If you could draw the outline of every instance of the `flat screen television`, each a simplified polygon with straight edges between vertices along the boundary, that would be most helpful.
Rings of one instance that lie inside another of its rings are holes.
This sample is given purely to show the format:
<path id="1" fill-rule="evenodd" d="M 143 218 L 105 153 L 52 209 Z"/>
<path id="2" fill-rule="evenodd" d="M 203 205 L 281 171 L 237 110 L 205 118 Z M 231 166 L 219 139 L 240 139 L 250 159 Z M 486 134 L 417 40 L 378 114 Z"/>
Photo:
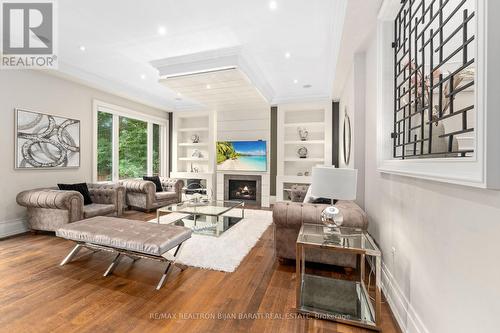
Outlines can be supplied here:
<path id="1" fill-rule="evenodd" d="M 217 141 L 217 170 L 238 171 L 256 171 L 263 172 L 267 171 L 267 152 L 266 141 L 259 140 L 257 141 Z"/>

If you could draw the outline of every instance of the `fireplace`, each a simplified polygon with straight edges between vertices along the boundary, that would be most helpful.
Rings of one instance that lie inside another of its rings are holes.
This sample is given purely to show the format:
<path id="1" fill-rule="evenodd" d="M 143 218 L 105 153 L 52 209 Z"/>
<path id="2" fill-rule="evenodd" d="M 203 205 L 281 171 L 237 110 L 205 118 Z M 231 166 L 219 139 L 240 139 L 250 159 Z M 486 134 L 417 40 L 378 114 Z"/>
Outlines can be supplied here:
<path id="1" fill-rule="evenodd" d="M 225 174 L 224 177 L 224 200 L 237 200 L 242 201 L 249 204 L 261 206 L 261 176 L 243 175 L 239 175 Z"/>
<path id="2" fill-rule="evenodd" d="M 243 200 L 256 201 L 256 190 L 257 182 L 254 180 L 229 180 L 229 200 Z"/>

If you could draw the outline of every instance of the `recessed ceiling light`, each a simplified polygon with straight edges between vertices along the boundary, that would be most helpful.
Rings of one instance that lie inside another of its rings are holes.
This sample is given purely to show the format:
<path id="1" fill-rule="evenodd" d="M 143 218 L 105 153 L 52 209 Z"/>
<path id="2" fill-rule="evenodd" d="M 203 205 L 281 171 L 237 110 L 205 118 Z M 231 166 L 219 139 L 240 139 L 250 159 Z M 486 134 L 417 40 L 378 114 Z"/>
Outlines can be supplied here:
<path id="1" fill-rule="evenodd" d="M 82 51 L 85 51 L 86 49 L 87 48 L 83 45 L 82 45 L 78 48 Z"/>
<path id="2" fill-rule="evenodd" d="M 146 78 L 146 75 L 145 74 L 141 74 L 140 78 L 143 80 L 147 79 Z"/>
<path id="3" fill-rule="evenodd" d="M 207 89 L 211 89 L 211 85 L 209 84 L 207 84 L 206 87 Z"/>
<path id="4" fill-rule="evenodd" d="M 306 84 L 302 86 L 304 87 L 302 88 L 307 88 L 305 89 L 310 88 L 313 86 L 310 84 Z"/>
<path id="5" fill-rule="evenodd" d="M 290 52 L 286 52 L 284 56 L 285 56 L 285 58 L 289 59 L 291 56 Z"/>
<path id="6" fill-rule="evenodd" d="M 275 1 L 270 1 L 269 4 L 269 9 L 272 10 L 276 10 L 277 8 L 277 2 Z"/>
<path id="7" fill-rule="evenodd" d="M 159 26 L 157 30 L 157 33 L 160 35 L 165 35 L 167 31 L 166 29 L 167 28 L 163 26 Z"/>
<path id="8" fill-rule="evenodd" d="M 293 81 L 294 84 L 297 84 L 298 82 L 297 78 L 296 80 L 295 78 Z"/>
<path id="9" fill-rule="evenodd" d="M 179 92 L 177 92 L 177 96 L 179 97 L 183 95 Z"/>

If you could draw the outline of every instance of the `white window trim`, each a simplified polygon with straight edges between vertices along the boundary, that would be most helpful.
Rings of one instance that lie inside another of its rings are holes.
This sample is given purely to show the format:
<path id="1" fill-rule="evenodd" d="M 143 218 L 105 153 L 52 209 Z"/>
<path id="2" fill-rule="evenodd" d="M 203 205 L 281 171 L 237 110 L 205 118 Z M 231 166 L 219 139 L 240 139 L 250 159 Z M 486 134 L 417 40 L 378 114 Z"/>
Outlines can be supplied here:
<path id="1" fill-rule="evenodd" d="M 493 18 L 488 21 L 494 10 L 490 7 L 500 7 L 498 2 L 490 2 L 483 0 L 476 0 L 476 22 L 477 26 L 476 43 L 477 47 L 476 60 L 476 137 L 474 157 L 457 159 L 445 158 L 400 160 L 392 158 L 392 141 L 388 139 L 393 129 L 393 51 L 390 46 L 393 39 L 394 18 L 401 5 L 399 0 L 385 0 L 379 13 L 377 28 L 377 154 L 378 170 L 383 173 L 388 173 L 482 188 L 500 188 L 500 132 L 498 128 L 500 117 L 498 110 L 499 100 L 498 93 L 492 94 L 494 87 L 488 80 L 486 66 L 487 59 L 492 59 L 488 67 L 491 82 L 494 75 L 498 78 L 498 70 L 493 75 L 491 68 L 498 69 L 498 65 L 494 63 L 500 53 L 498 47 L 492 47 L 493 43 L 488 41 L 488 29 L 498 29 L 498 25 Z M 496 81 L 495 86 L 500 86 Z"/>
<path id="2" fill-rule="evenodd" d="M 98 100 L 93 100 L 92 115 L 93 136 L 92 169 L 92 176 L 93 182 L 98 182 L 97 160 L 98 160 L 97 152 L 98 136 L 97 116 L 99 112 L 105 112 L 113 115 L 112 140 L 112 182 L 119 181 L 119 146 L 117 140 L 119 136 L 119 117 L 121 116 L 142 121 L 147 122 L 147 172 L 150 176 L 153 171 L 152 159 L 153 153 L 153 124 L 160 125 L 160 175 L 165 177 L 168 173 L 168 154 L 167 150 L 168 144 L 168 119 L 146 114 L 120 106 Z"/>

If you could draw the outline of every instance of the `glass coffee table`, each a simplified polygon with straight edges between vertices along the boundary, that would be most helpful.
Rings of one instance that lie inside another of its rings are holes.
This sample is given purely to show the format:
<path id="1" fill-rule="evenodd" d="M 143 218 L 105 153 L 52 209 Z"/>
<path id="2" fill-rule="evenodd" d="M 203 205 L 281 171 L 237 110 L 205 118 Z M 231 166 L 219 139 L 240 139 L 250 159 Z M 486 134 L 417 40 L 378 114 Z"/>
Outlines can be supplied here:
<path id="1" fill-rule="evenodd" d="M 380 330 L 381 296 L 381 253 L 369 234 L 360 229 L 342 227 L 340 228 L 328 229 L 322 225 L 310 224 L 303 224 L 300 230 L 296 244 L 296 305 L 299 312 L 314 315 L 318 318 L 325 319 L 376 330 Z M 331 256 L 337 253 L 350 253 L 360 256 L 360 279 L 352 281 L 314 274 L 306 271 L 305 266 L 307 250 L 312 248 L 330 252 Z M 375 273 L 375 292 L 373 305 L 365 283 L 365 260 L 369 260 L 371 271 Z"/>
<path id="2" fill-rule="evenodd" d="M 160 223 L 160 216 L 165 214 L 178 213 L 179 219 L 173 219 L 170 223 L 177 225 L 184 226 L 192 229 L 194 233 L 199 234 L 215 236 L 219 236 L 244 219 L 244 201 L 229 201 L 209 200 L 205 201 L 194 202 L 188 201 L 159 208 L 157 211 L 157 223 Z"/>

